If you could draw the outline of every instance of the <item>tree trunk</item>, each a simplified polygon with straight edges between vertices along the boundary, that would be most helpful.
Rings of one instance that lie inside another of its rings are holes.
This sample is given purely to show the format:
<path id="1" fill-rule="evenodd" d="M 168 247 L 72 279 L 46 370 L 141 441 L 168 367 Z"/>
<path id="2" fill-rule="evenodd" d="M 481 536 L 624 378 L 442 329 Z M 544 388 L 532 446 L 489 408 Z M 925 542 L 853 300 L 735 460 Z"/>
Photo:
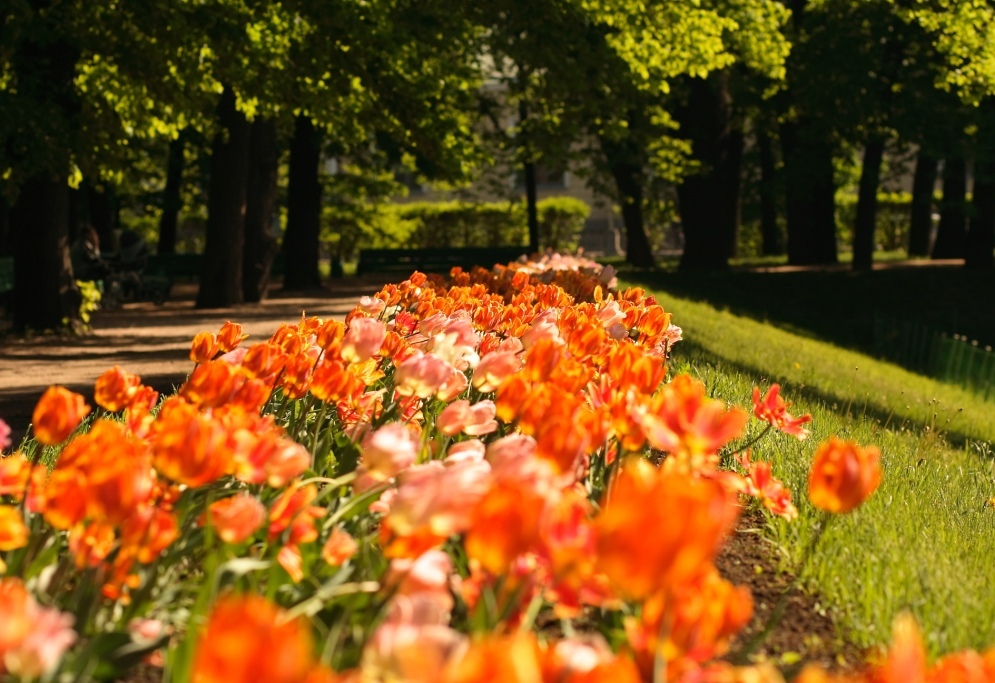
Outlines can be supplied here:
<path id="1" fill-rule="evenodd" d="M 652 250 L 644 225 L 643 208 L 643 197 L 641 152 L 625 142 L 612 141 L 602 137 L 600 143 L 616 185 L 626 233 L 626 260 L 629 264 L 639 267 L 651 268 L 655 266 Z"/>
<path id="2" fill-rule="evenodd" d="M 226 307 L 242 302 L 242 265 L 249 151 L 249 125 L 243 113 L 236 109 L 236 96 L 230 87 L 225 87 L 218 106 L 218 118 L 220 129 L 213 142 L 208 193 L 208 214 L 202 274 L 196 304 L 198 308 Z"/>
<path id="3" fill-rule="evenodd" d="M 877 195 L 885 145 L 885 139 L 881 137 L 873 137 L 866 141 L 859 187 L 853 243 L 853 269 L 858 270 L 868 270 L 872 268 L 875 245 L 876 222 L 878 206 Z"/>
<path id="4" fill-rule="evenodd" d="M 537 199 L 537 184 L 535 163 L 530 160 L 526 160 L 523 165 L 524 175 L 524 183 L 526 194 L 526 202 L 529 243 L 529 251 L 534 254 L 539 252 L 540 246 Z M 523 98 L 519 104 L 519 115 L 520 127 L 524 124 L 528 115 L 527 106 Z"/>
<path id="5" fill-rule="evenodd" d="M 66 178 L 43 179 L 36 177 L 24 182 L 13 211 L 12 222 L 15 228 L 14 241 L 14 287 L 12 307 L 14 327 L 18 330 L 58 330 L 79 319 L 80 296 L 74 280 L 69 254 L 68 234 L 70 191 Z"/>
<path id="6" fill-rule="evenodd" d="M 690 93 L 687 105 L 677 113 L 682 132 L 690 138 L 694 154 L 704 167 L 702 172 L 685 178 L 678 189 L 685 246 L 681 261 L 681 268 L 724 268 L 735 253 L 740 214 L 741 170 L 743 139 L 742 133 L 733 127 L 731 116 L 731 102 L 723 74 L 711 80 L 694 78 L 689 81 Z"/>
<path id="7" fill-rule="evenodd" d="M 938 160 L 920 150 L 917 160 L 913 183 L 908 252 L 910 256 L 929 256 L 932 228 L 933 197 L 938 168 Z"/>
<path id="8" fill-rule="evenodd" d="M 29 4 L 34 17 L 31 29 L 14 51 L 10 66 L 17 85 L 17 96 L 36 103 L 40 111 L 59 120 L 39 122 L 40 134 L 33 124 L 20 129 L 25 136 L 18 144 L 28 144 L 32 149 L 30 153 L 44 157 L 45 168 L 24 181 L 10 215 L 14 261 L 14 288 L 11 305 L 14 328 L 19 331 L 57 329 L 73 326 L 79 321 L 80 293 L 75 283 L 69 253 L 68 229 L 70 200 L 68 182 L 71 152 L 78 129 L 80 102 L 74 83 L 80 48 L 66 40 L 57 24 L 63 19 L 60 4 L 43 0 L 33 0 Z"/>
<path id="9" fill-rule="evenodd" d="M 170 142 L 168 148 L 166 176 L 166 182 L 162 198 L 162 212 L 159 224 L 159 234 L 157 252 L 161 254 L 172 254 L 176 252 L 177 229 L 178 216 L 182 206 L 181 191 L 184 166 L 184 149 L 185 145 L 184 134 L 182 130 L 177 138 Z"/>
<path id="10" fill-rule="evenodd" d="M 320 134 L 309 117 L 302 114 L 297 117 L 291 147 L 288 186 L 288 221 L 283 243 L 286 271 L 284 277 L 284 288 L 293 290 L 318 289 L 321 285 L 319 269 L 320 221 L 322 187 L 319 178 L 320 150 Z"/>
<path id="11" fill-rule="evenodd" d="M 941 204 L 941 217 L 937 236 L 932 255 L 932 259 L 955 259 L 964 257 L 966 237 L 966 163 L 964 159 L 948 158 L 944 162 L 943 181 L 943 196 Z"/>
<path id="12" fill-rule="evenodd" d="M 245 242 L 243 272 L 243 295 L 246 302 L 259 302 L 265 298 L 268 290 L 271 267 L 277 252 L 277 239 L 270 229 L 276 208 L 279 153 L 275 120 L 258 118 L 252 123 L 250 137 L 250 153 L 247 189 L 247 206 L 245 224 Z"/>
<path id="13" fill-rule="evenodd" d="M 995 160 L 987 158 L 979 158 L 975 163 L 975 177 L 972 202 L 973 209 L 966 241 L 965 266 L 975 269 L 991 269 L 995 263 L 995 209 Z"/>
<path id="14" fill-rule="evenodd" d="M 760 204 L 762 243 L 762 251 L 765 256 L 785 254 L 784 236 L 778 224 L 776 182 L 776 163 L 771 135 L 765 130 L 757 130 L 757 142 L 759 150 L 761 175 L 759 191 L 760 195 Z"/>
<path id="15" fill-rule="evenodd" d="M 837 262 L 835 211 L 835 186 L 832 144 L 800 122 L 782 125 L 781 137 L 785 163 L 788 233 L 787 243 L 789 262 L 794 265 L 832 264 Z"/>
<path id="16" fill-rule="evenodd" d="M 12 256 L 11 228 L 10 211 L 8 203 L 4 197 L 0 196 L 0 257 Z"/>

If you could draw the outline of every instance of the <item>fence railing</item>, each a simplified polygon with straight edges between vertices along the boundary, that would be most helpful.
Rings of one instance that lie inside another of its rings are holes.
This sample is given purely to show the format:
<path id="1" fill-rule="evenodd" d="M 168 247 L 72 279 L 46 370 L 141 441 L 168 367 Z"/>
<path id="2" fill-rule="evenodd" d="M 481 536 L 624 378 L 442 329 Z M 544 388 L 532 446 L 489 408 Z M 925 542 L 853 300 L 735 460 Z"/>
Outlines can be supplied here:
<path id="1" fill-rule="evenodd" d="M 964 388 L 984 396 L 986 400 L 995 399 L 995 353 L 990 346 L 984 346 L 961 335 L 943 333 L 917 322 L 876 317 L 874 328 L 874 347 L 877 355 L 917 372 Z"/>

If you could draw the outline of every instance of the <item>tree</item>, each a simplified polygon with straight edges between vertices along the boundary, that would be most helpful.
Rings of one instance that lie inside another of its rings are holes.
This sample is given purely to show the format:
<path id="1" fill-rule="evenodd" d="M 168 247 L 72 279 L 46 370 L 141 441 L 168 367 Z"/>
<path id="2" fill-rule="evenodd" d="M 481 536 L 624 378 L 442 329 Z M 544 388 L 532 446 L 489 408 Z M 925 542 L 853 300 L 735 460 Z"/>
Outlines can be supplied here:
<path id="1" fill-rule="evenodd" d="M 216 134 L 212 147 L 208 208 L 207 238 L 205 244 L 203 263 L 196 304 L 198 308 L 212 308 L 229 306 L 243 301 L 243 285 L 242 254 L 245 242 L 246 197 L 248 178 L 250 124 L 236 105 L 236 95 L 230 87 L 225 87 L 218 103 L 218 119 L 221 126 Z"/>
<path id="2" fill-rule="evenodd" d="M 271 230 L 276 211 L 279 157 L 280 151 L 276 122 L 271 118 L 258 117 L 252 124 L 250 131 L 246 210 L 244 225 L 243 297 L 246 302 L 258 302 L 265 299 L 269 286 L 270 273 L 278 248 L 276 237 Z"/>
<path id="3" fill-rule="evenodd" d="M 321 150 L 320 132 L 315 126 L 309 115 L 301 114 L 296 117 L 291 147 L 288 186 L 288 220 L 283 245 L 285 259 L 288 266 L 284 278 L 284 288 L 298 290 L 320 288 L 321 280 L 318 268 L 321 196 L 322 188 L 319 178 L 319 169 Z"/>
<path id="4" fill-rule="evenodd" d="M 162 212 L 159 224 L 159 238 L 157 252 L 161 254 L 170 254 L 176 252 L 177 222 L 179 213 L 182 207 L 181 189 L 183 177 L 185 141 L 182 131 L 178 136 L 169 142 L 166 169 L 166 178 L 162 204 Z"/>
<path id="5" fill-rule="evenodd" d="M 81 39 L 73 30 L 72 6 L 41 0 L 34 0 L 22 6 L 22 14 L 8 18 L 9 24 L 6 28 L 12 36 L 5 59 L 4 77 L 16 87 L 4 90 L 0 108 L 4 113 L 1 129 L 6 153 L 0 165 L 12 171 L 6 175 L 8 195 L 16 196 L 11 218 L 14 264 L 13 321 L 16 329 L 59 329 L 78 320 L 79 293 L 74 280 L 69 255 L 69 178 L 72 167 L 72 150 L 77 143 L 80 102 L 74 86 L 75 69 L 82 50 Z"/>

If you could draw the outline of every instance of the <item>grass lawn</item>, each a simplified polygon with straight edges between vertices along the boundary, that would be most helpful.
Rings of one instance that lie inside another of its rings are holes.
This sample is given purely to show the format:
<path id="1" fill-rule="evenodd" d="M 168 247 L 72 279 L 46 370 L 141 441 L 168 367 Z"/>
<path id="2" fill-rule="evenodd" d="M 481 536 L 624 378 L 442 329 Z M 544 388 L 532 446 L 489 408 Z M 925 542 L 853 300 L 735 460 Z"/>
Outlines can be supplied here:
<path id="1" fill-rule="evenodd" d="M 812 454 L 819 443 L 834 435 L 881 447 L 885 481 L 864 507 L 832 522 L 801 575 L 836 615 L 847 636 L 861 646 L 887 642 L 894 614 L 909 608 L 919 619 L 933 655 L 965 647 L 983 649 L 995 643 L 995 561 L 995 510 L 988 502 L 995 494 L 995 466 L 990 443 L 995 434 L 995 409 L 973 395 L 813 337 L 814 329 L 803 334 L 735 314 L 683 296 L 692 285 L 678 283 L 685 275 L 650 274 L 639 277 L 627 276 L 629 284 L 652 282 L 662 304 L 675 315 L 675 323 L 683 327 L 686 340 L 675 348 L 672 371 L 687 371 L 701 378 L 715 395 L 748 407 L 752 386 L 781 382 L 785 398 L 795 401 L 793 413 L 813 413 L 813 436 L 801 443 L 781 434 L 772 434 L 754 449 L 754 458 L 771 460 L 775 472 L 792 490 L 801 516 L 791 524 L 770 519 L 765 537 L 784 553 L 786 567 L 797 561 L 823 516 L 806 502 L 807 475 Z M 751 299 L 745 288 L 735 289 L 736 274 L 717 275 L 707 291 L 742 303 Z M 771 282 L 753 281 L 751 287 L 780 291 L 785 299 L 805 299 L 801 291 Z M 853 321 L 839 312 L 842 327 Z M 817 317 L 810 312 L 798 314 L 807 321 Z M 766 303 L 754 302 L 754 313 Z M 867 310 L 866 301 L 854 306 Z"/>

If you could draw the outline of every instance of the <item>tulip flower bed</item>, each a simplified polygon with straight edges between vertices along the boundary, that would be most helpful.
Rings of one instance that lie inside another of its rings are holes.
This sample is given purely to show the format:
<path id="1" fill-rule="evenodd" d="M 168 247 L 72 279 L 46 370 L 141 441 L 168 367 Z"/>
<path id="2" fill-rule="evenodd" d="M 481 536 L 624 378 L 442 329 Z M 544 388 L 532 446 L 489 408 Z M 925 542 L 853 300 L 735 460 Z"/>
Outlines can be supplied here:
<path id="1" fill-rule="evenodd" d="M 138 378 L 114 367 L 95 383 L 96 410 L 62 387 L 48 389 L 33 414 L 34 447 L 0 459 L 0 674 L 23 680 L 118 680 L 137 668 L 170 681 L 421 681 L 692 682 L 781 681 L 781 674 L 769 665 L 737 666 L 722 658 L 753 612 L 749 592 L 722 579 L 712 563 L 745 505 L 791 520 L 798 512 L 763 456 L 764 442 L 777 431 L 804 440 L 809 417 L 790 415 L 776 385 L 754 392 L 752 411 L 728 406 L 687 374 L 667 378 L 667 358 L 682 334 L 659 303 L 639 289 L 617 291 L 611 273 L 581 259 L 551 257 L 539 262 L 453 273 L 448 279 L 418 275 L 362 300 L 344 323 L 310 318 L 284 325 L 267 341 L 248 345 L 236 323 L 192 340 L 192 374 L 176 395 L 162 400 Z M 812 547 L 833 519 L 861 505 L 881 481 L 878 449 L 832 438 L 813 449 L 808 499 L 824 513 Z M 890 652 L 861 672 L 837 678 L 810 666 L 797 681 L 995 681 L 995 657 L 962 652 L 928 667 L 915 623 L 902 617 Z M 751 416 L 765 426 L 753 439 L 744 437 Z"/>

